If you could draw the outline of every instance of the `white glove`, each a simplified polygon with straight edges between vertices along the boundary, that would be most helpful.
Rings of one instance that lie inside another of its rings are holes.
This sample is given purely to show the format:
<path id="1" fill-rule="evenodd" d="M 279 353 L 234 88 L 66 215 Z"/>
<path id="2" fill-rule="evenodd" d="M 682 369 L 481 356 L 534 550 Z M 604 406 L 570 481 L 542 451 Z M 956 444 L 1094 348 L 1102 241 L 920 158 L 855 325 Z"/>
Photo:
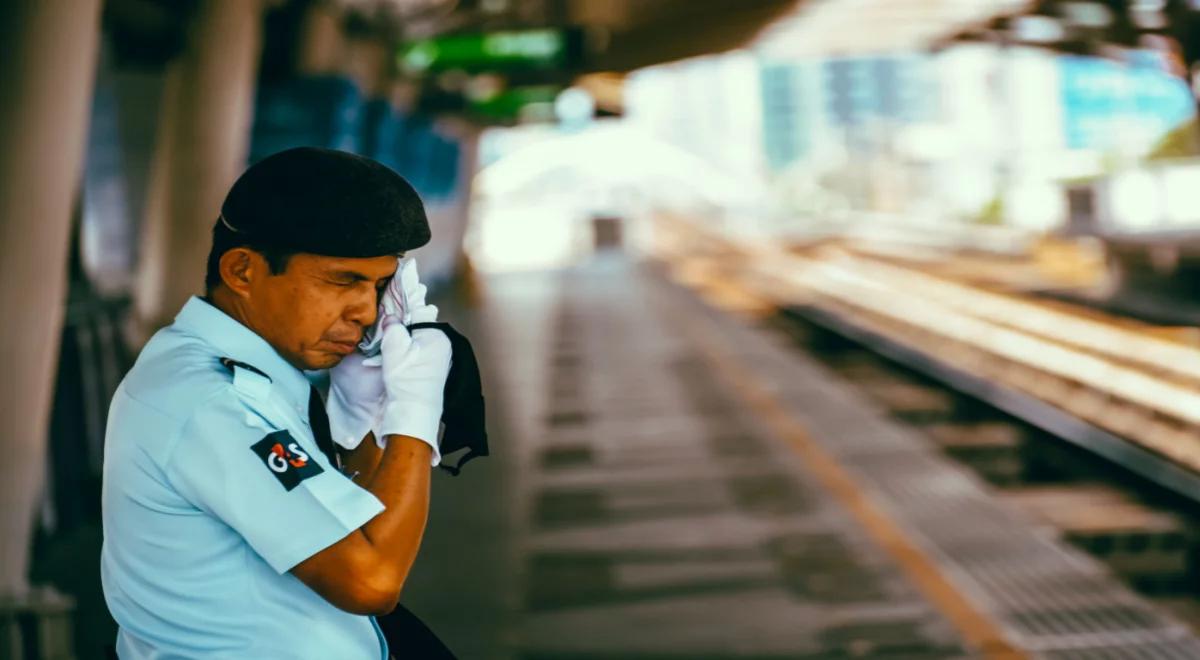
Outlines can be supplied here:
<path id="1" fill-rule="evenodd" d="M 395 274 L 380 298 L 380 322 L 366 332 L 359 348 L 368 356 L 373 356 L 378 353 L 382 336 L 381 321 L 386 316 L 398 318 L 403 325 L 436 321 L 438 307 L 425 304 L 427 287 L 419 282 L 416 259 L 411 257 L 400 260 Z"/>
<path id="2" fill-rule="evenodd" d="M 333 441 L 349 450 L 355 449 L 366 435 L 378 422 L 381 413 L 385 395 L 381 356 L 370 358 L 355 350 L 330 370 L 330 389 L 326 407 Z"/>
<path id="3" fill-rule="evenodd" d="M 381 416 L 385 393 L 379 348 L 382 337 L 381 325 L 385 316 L 392 315 L 404 318 L 409 307 L 403 300 L 408 299 L 417 305 L 424 306 L 426 287 L 418 282 L 415 259 L 400 259 L 388 288 L 381 297 L 376 323 L 366 331 L 358 350 L 345 357 L 340 363 L 330 370 L 330 389 L 327 406 L 331 432 L 335 442 L 350 451 L 357 447 L 368 431 L 376 427 Z"/>
<path id="4" fill-rule="evenodd" d="M 414 322 L 411 317 L 414 310 L 426 304 L 427 287 L 419 282 L 417 262 L 415 258 L 407 258 L 401 266 L 385 292 L 383 303 L 385 306 L 392 305 L 399 309 L 401 318 L 404 324 L 408 325 Z"/>
<path id="5" fill-rule="evenodd" d="M 386 314 L 381 320 L 382 379 L 386 391 L 382 413 L 376 433 L 380 445 L 384 446 L 388 435 L 405 435 L 426 442 L 433 450 L 431 465 L 437 466 L 442 458 L 438 446 L 441 414 L 443 410 L 443 390 L 451 363 L 452 351 L 450 341 L 442 331 L 435 329 L 419 329 L 410 334 L 396 315 Z M 436 320 L 437 309 L 430 304 L 411 309 L 413 318 Z"/>

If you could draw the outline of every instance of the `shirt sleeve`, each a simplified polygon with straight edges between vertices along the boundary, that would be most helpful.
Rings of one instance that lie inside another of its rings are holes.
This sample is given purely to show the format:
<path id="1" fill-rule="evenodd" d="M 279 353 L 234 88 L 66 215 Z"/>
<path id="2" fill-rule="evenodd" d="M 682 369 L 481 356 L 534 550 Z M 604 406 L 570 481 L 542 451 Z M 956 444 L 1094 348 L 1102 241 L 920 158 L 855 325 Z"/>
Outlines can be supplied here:
<path id="1" fill-rule="evenodd" d="M 334 544 L 384 510 L 384 505 L 373 495 L 330 466 L 324 456 L 286 430 L 270 426 L 231 391 L 209 400 L 185 423 L 167 463 L 166 473 L 173 486 L 194 505 L 232 527 L 277 573 L 284 573 L 305 559 Z"/>

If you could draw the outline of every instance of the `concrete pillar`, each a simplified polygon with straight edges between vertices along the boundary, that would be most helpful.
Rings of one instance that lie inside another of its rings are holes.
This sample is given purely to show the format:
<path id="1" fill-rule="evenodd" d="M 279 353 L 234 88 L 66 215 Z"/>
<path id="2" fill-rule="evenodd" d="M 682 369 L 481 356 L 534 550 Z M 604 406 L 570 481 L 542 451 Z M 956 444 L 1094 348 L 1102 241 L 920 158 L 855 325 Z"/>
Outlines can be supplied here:
<path id="1" fill-rule="evenodd" d="M 354 81 L 364 98 L 371 99 L 387 95 L 391 82 L 390 78 L 392 50 L 384 40 L 367 33 L 348 34 L 344 28 L 345 19 L 339 7 L 327 2 L 316 2 L 307 9 L 299 32 L 296 53 L 296 72 L 302 76 L 333 74 L 346 77 Z"/>
<path id="2" fill-rule="evenodd" d="M 455 200 L 454 216 L 456 220 L 453 238 L 454 249 L 452 259 L 453 266 L 450 271 L 455 275 L 459 274 L 465 262 L 464 239 L 471 220 L 474 179 L 479 167 L 479 144 L 482 128 L 473 124 L 463 123 L 455 127 L 454 133 L 459 140 L 461 152 L 459 163 L 459 186 Z"/>
<path id="3" fill-rule="evenodd" d="M 4 374 L 0 388 L 0 602 L 6 595 L 19 596 L 27 590 L 27 570 L 34 513 L 43 495 L 47 430 L 67 287 L 67 262 L 72 209 L 77 199 L 98 48 L 100 0 L 8 0 L 0 5 L 0 115 L 0 278 L 0 307 L 6 318 L 0 325 L 0 360 Z"/>
<path id="4" fill-rule="evenodd" d="M 414 253 L 421 267 L 422 276 L 430 279 L 431 283 L 444 284 L 446 280 L 459 274 L 464 263 L 464 237 L 470 221 L 473 180 L 478 166 L 478 144 L 481 128 L 464 120 L 454 119 L 443 119 L 438 121 L 438 130 L 445 135 L 452 136 L 458 143 L 460 151 L 458 162 L 457 184 L 453 197 L 439 200 L 426 200 L 426 209 L 433 233 L 431 242 Z"/>
<path id="5" fill-rule="evenodd" d="M 168 66 L 157 143 L 149 182 L 136 288 L 134 342 L 144 341 L 156 329 L 169 323 L 189 296 L 202 292 L 208 248 L 211 244 L 211 231 L 226 191 L 246 165 L 262 36 L 262 1 L 258 0 L 204 0 L 190 29 L 187 49 Z"/>
<path id="6" fill-rule="evenodd" d="M 342 67 L 344 74 L 354 81 L 365 98 L 370 99 L 387 95 L 390 90 L 389 80 L 390 74 L 390 50 L 380 39 L 365 37 L 350 37 L 345 43 Z"/>
<path id="7" fill-rule="evenodd" d="M 297 48 L 296 69 L 301 75 L 319 75 L 339 72 L 345 46 L 345 38 L 342 26 L 343 18 L 338 8 L 330 3 L 320 2 L 312 4 L 307 10 L 300 31 Z"/>

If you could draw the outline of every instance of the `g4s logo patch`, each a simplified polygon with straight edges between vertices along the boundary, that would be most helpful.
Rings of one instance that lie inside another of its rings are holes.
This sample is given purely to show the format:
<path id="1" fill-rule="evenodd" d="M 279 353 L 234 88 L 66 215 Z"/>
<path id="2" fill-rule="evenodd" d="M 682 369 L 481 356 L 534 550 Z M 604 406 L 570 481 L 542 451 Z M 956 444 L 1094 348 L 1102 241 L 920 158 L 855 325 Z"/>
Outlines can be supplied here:
<path id="1" fill-rule="evenodd" d="M 288 492 L 304 480 L 323 472 L 322 468 L 290 435 L 285 429 L 273 432 L 251 446 L 252 451 L 264 462 L 267 468 L 279 481 Z"/>

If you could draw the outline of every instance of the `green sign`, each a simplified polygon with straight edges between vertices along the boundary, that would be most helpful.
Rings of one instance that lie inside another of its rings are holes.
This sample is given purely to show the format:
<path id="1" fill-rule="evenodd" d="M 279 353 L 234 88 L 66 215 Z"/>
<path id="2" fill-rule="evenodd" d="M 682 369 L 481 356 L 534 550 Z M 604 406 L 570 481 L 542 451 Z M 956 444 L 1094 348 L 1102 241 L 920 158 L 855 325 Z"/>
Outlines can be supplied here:
<path id="1" fill-rule="evenodd" d="M 535 104 L 552 106 L 563 87 L 550 85 L 548 86 L 537 86 L 519 87 L 505 90 L 487 99 L 470 103 L 468 107 L 473 113 L 488 119 L 504 121 L 511 121 L 520 117 L 522 109 Z"/>
<path id="2" fill-rule="evenodd" d="M 447 35 L 404 45 L 398 51 L 398 61 L 401 69 L 411 73 L 457 69 L 469 71 L 499 71 L 515 69 L 550 68 L 565 66 L 567 57 L 567 35 L 564 30 L 540 29 L 532 30 L 495 32 L 483 34 Z"/>

